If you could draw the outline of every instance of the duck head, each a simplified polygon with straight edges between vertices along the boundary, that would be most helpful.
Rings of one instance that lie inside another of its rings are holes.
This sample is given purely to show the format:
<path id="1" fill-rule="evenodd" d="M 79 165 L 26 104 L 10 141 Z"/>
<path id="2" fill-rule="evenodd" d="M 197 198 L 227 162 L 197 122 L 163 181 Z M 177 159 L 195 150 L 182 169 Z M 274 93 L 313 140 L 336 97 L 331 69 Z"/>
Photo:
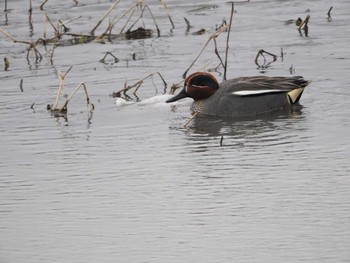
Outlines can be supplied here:
<path id="1" fill-rule="evenodd" d="M 197 100 L 202 100 L 208 98 L 215 93 L 215 91 L 219 89 L 219 84 L 215 78 L 215 77 L 208 73 L 204 72 L 197 72 L 192 74 L 185 79 L 184 88 L 178 94 L 166 101 L 168 103 L 172 102 L 188 97 L 192 98 L 196 101 Z"/>

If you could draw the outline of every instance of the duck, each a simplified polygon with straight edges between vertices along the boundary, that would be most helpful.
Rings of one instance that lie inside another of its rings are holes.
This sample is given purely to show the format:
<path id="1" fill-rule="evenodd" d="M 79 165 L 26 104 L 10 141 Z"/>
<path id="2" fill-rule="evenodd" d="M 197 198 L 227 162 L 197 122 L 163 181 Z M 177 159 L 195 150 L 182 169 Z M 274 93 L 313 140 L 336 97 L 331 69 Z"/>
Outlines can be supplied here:
<path id="1" fill-rule="evenodd" d="M 299 103 L 299 101 L 304 91 L 305 87 L 309 85 L 310 81 L 305 80 L 302 76 L 280 77 L 257 76 L 245 77 L 240 77 L 224 81 L 219 84 L 217 80 L 212 74 L 205 72 L 195 72 L 188 76 L 184 82 L 184 88 L 176 95 L 167 100 L 166 103 L 171 103 L 188 97 L 194 100 L 191 106 L 192 114 L 197 114 L 213 116 L 243 116 L 258 115 L 268 113 L 282 109 L 285 109 Z"/>

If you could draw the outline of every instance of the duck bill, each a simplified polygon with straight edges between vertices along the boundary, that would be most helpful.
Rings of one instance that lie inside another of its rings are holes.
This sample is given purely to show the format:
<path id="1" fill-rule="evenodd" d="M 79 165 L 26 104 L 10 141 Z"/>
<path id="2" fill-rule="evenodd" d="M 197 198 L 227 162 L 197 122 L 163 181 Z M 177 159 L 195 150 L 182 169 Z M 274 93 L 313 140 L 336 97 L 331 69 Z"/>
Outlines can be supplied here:
<path id="1" fill-rule="evenodd" d="M 185 87 L 183 90 L 178 93 L 178 94 L 171 98 L 166 101 L 166 103 L 169 103 L 174 102 L 181 99 L 188 97 L 187 92 L 186 94 Z"/>

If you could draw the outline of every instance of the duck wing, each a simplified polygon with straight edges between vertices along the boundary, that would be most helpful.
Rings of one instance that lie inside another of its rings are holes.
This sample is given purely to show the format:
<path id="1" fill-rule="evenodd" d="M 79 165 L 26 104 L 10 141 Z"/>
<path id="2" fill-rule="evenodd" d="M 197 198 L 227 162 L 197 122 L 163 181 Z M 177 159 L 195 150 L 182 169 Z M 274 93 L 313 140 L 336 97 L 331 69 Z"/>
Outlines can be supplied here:
<path id="1" fill-rule="evenodd" d="M 271 93 L 288 93 L 294 90 L 299 89 L 303 89 L 310 83 L 300 76 L 292 77 L 273 77 L 257 76 L 255 77 L 242 77 L 226 81 L 220 84 L 220 89 L 227 94 L 232 94 L 238 96 L 250 96 L 265 95 Z"/>
<path id="2" fill-rule="evenodd" d="M 242 77 L 226 81 L 220 84 L 220 87 L 218 91 L 220 91 L 224 94 L 231 96 L 258 96 L 281 93 L 287 93 L 291 104 L 298 102 L 303 92 L 305 87 L 309 84 L 309 81 L 304 80 L 304 78 L 300 76 L 290 77 L 276 77 L 257 76 L 253 77 Z"/>

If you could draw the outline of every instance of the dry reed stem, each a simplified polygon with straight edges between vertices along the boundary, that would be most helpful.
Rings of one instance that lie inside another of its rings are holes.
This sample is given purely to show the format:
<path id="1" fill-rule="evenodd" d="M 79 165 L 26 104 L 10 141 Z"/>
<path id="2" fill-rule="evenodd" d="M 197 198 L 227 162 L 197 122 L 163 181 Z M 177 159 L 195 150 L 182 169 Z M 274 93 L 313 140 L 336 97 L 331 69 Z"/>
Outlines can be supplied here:
<path id="1" fill-rule="evenodd" d="M 310 15 L 307 15 L 306 17 L 300 25 L 299 28 L 299 30 L 303 28 L 304 27 L 305 29 L 308 25 L 308 24 L 310 17 Z"/>
<path id="2" fill-rule="evenodd" d="M 98 28 L 103 21 L 112 11 L 115 7 L 120 1 L 121 0 L 116 0 L 112 5 L 107 11 L 103 17 L 102 17 L 91 31 L 90 34 L 93 35 L 94 35 L 95 30 Z"/>
<path id="3" fill-rule="evenodd" d="M 141 13 L 138 19 L 136 19 L 136 20 L 127 31 L 129 32 L 133 27 L 143 16 L 144 12 L 146 9 L 146 7 L 149 12 L 153 20 L 157 30 L 158 38 L 160 35 L 160 30 L 153 14 L 151 10 L 148 5 L 145 5 L 143 8 Z"/>
<path id="4" fill-rule="evenodd" d="M 19 43 L 31 45 L 33 44 L 33 42 L 21 40 L 19 40 L 14 37 L 9 33 L 0 27 L 0 32 L 1 32 L 7 37 L 15 43 Z"/>
<path id="5" fill-rule="evenodd" d="M 43 10 L 43 6 L 47 3 L 48 0 L 44 0 L 44 1 L 40 6 L 40 10 Z"/>
<path id="6" fill-rule="evenodd" d="M 269 65 L 277 60 L 277 55 L 275 55 L 271 53 L 261 49 L 262 50 L 259 50 L 257 54 L 255 59 L 255 63 L 258 67 L 259 68 L 267 68 Z M 264 55 L 265 54 L 269 55 L 273 57 L 273 61 L 271 61 L 266 64 L 266 59 Z M 261 65 L 258 63 L 258 59 L 261 55 L 263 57 L 264 61 L 263 65 Z"/>
<path id="7" fill-rule="evenodd" d="M 124 84 L 124 88 L 116 92 L 116 94 L 124 93 L 125 96 L 126 94 L 126 92 L 133 88 L 135 88 L 133 95 L 137 96 L 136 95 L 136 93 L 140 87 L 146 79 L 155 76 L 153 75 L 158 75 L 161 79 L 164 85 L 164 90 L 166 90 L 167 86 L 167 84 L 160 72 L 153 72 L 144 77 L 133 84 L 131 85 Z"/>
<path id="8" fill-rule="evenodd" d="M 63 26 L 76 20 L 81 18 L 83 16 L 80 15 L 64 22 L 60 22 L 60 25 Z"/>
<path id="9" fill-rule="evenodd" d="M 100 60 L 99 61 L 99 62 L 104 63 L 105 63 L 105 60 L 108 55 L 109 55 L 114 58 L 114 63 L 118 63 L 119 62 L 119 58 L 118 58 L 110 52 L 106 52 L 105 56 Z"/>
<path id="10" fill-rule="evenodd" d="M 231 10 L 229 26 L 228 31 L 226 43 L 225 57 L 224 72 L 223 80 L 226 81 L 227 77 L 226 79 L 227 67 L 228 57 L 229 43 L 229 39 L 231 30 L 232 22 L 234 11 L 234 2 L 231 2 Z"/>
<path id="11" fill-rule="evenodd" d="M 86 96 L 88 111 L 90 114 L 94 110 L 94 106 L 91 102 L 90 104 L 90 100 L 86 86 L 87 85 L 83 82 L 82 82 L 78 84 L 73 92 L 68 98 L 60 110 L 67 109 L 68 104 L 73 97 L 80 88 L 82 87 Z M 90 109 L 89 107 L 90 105 Z"/>
<path id="12" fill-rule="evenodd" d="M 331 6 L 327 14 L 329 19 L 330 17 L 331 19 L 331 12 L 333 8 L 333 6 Z"/>
<path id="13" fill-rule="evenodd" d="M 66 115 L 67 111 L 67 108 L 68 104 L 80 88 L 83 88 L 86 98 L 89 115 L 89 121 L 91 120 L 93 109 L 94 111 L 94 104 L 90 103 L 90 98 L 87 90 L 86 85 L 83 81 L 77 85 L 74 90 L 69 96 L 61 108 L 58 108 L 58 103 L 61 96 L 61 92 L 62 92 L 64 86 L 64 82 L 65 78 L 73 66 L 69 66 L 71 67 L 64 73 L 58 71 L 58 77 L 60 82 L 57 93 L 55 102 L 54 102 L 53 106 L 48 105 L 48 109 L 52 112 L 57 114 L 58 116 L 62 116 Z"/>
<path id="14" fill-rule="evenodd" d="M 190 28 L 194 27 L 191 25 L 189 20 L 185 17 L 184 18 L 185 22 L 187 26 L 186 28 L 186 32 L 189 32 Z"/>
<path id="15" fill-rule="evenodd" d="M 135 9 L 139 4 L 139 2 L 137 2 L 134 4 L 126 11 L 119 17 L 118 18 L 114 17 L 113 19 L 109 24 L 107 28 L 104 33 L 100 34 L 97 38 L 103 38 L 107 33 L 108 31 L 112 32 L 111 31 L 115 24 L 125 17 L 129 12 L 133 11 L 132 14 L 133 14 Z M 124 27 L 125 27 L 128 22 L 130 18 L 130 16 L 127 22 Z"/>
<path id="16" fill-rule="evenodd" d="M 225 67 L 224 63 L 218 51 L 217 46 L 216 38 L 213 39 L 214 43 L 214 51 L 217 56 L 218 57 L 220 61 L 220 66 L 221 64 L 224 68 Z"/>
<path id="17" fill-rule="evenodd" d="M 120 31 L 120 35 L 122 33 L 129 22 L 135 11 L 137 7 L 136 5 L 132 10 L 132 11 L 129 17 L 124 25 Z"/>
<path id="18" fill-rule="evenodd" d="M 163 5 L 166 15 L 167 15 L 170 22 L 172 26 L 172 30 L 175 29 L 175 26 L 169 13 L 168 14 L 168 9 L 166 4 L 164 0 L 160 0 L 160 1 Z"/>
<path id="19" fill-rule="evenodd" d="M 217 37 L 229 27 L 229 25 L 226 25 L 220 28 L 215 32 L 211 35 L 209 37 L 207 41 L 204 45 L 203 47 L 195 58 L 192 62 L 188 69 L 182 74 L 183 79 L 185 79 L 188 72 L 192 67 L 198 59 L 205 49 L 211 40 L 216 38 Z"/>
<path id="20" fill-rule="evenodd" d="M 51 20 L 47 14 L 46 12 L 45 14 L 45 22 L 49 22 L 49 23 L 52 27 L 54 29 L 56 37 L 58 34 L 59 36 L 59 27 L 56 28 L 55 26 L 51 21 Z"/>
<path id="21" fill-rule="evenodd" d="M 58 91 L 56 97 L 56 99 L 51 109 L 53 111 L 57 109 L 58 104 L 61 94 L 62 91 L 64 86 L 64 81 L 65 77 L 69 72 L 72 68 L 74 66 L 70 66 L 68 70 L 64 73 L 58 71 L 58 76 L 60 84 L 59 83 Z"/>
<path id="22" fill-rule="evenodd" d="M 192 116 L 188 118 L 188 120 L 184 123 L 183 128 L 187 128 L 186 127 L 199 113 L 200 112 L 195 112 Z"/>
<path id="23" fill-rule="evenodd" d="M 42 40 L 44 39 L 39 39 L 35 42 L 26 41 L 22 40 L 19 40 L 14 37 L 9 33 L 3 29 L 1 28 L 0 27 L 0 32 L 4 34 L 4 35 L 15 43 L 20 43 L 29 45 L 28 49 L 27 50 L 27 55 L 26 57 L 29 64 L 29 55 L 31 50 L 33 50 L 36 59 L 36 63 L 40 62 L 42 60 L 42 56 L 41 54 L 36 47 L 37 44 L 44 41 Z"/>

